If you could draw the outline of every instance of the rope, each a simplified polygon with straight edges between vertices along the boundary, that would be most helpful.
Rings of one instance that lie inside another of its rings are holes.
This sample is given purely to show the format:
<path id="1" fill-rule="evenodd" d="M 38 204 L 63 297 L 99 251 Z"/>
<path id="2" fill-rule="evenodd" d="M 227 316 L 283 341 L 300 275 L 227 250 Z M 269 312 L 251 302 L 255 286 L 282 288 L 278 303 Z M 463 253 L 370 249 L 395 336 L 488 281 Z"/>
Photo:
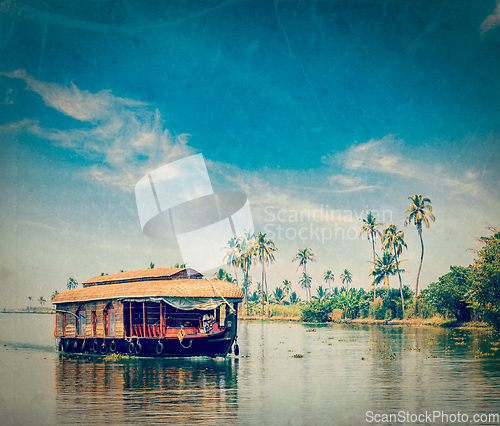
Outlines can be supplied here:
<path id="1" fill-rule="evenodd" d="M 184 346 L 183 343 L 182 343 L 186 334 L 184 330 L 182 329 L 178 332 L 177 336 L 179 340 L 180 345 L 184 348 L 186 349 L 190 348 L 193 342 L 192 338 L 188 346 Z"/>
<path id="2" fill-rule="evenodd" d="M 235 309 L 234 309 L 219 291 L 213 284 L 207 276 L 203 273 L 199 271 L 195 270 L 197 272 L 201 274 L 209 283 L 213 289 L 215 291 L 216 291 L 230 309 L 231 313 L 236 313 Z M 193 267 L 192 269 L 194 269 Z"/>

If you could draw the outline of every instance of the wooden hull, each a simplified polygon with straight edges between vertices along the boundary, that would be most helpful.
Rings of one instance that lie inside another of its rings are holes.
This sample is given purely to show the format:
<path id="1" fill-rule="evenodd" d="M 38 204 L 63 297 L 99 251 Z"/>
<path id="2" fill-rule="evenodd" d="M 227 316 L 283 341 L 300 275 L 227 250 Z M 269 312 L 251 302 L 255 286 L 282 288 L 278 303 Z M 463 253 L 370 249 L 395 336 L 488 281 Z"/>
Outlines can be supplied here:
<path id="1" fill-rule="evenodd" d="M 148 338 L 133 337 L 124 339 L 108 338 L 82 338 L 76 337 L 59 339 L 59 351 L 66 353 L 84 353 L 106 355 L 114 353 L 145 357 L 191 357 L 196 356 L 225 357 L 230 351 L 236 335 L 236 328 L 207 334 L 202 333 L 190 335 L 186 334 L 180 338 L 176 335 L 164 337 Z"/>

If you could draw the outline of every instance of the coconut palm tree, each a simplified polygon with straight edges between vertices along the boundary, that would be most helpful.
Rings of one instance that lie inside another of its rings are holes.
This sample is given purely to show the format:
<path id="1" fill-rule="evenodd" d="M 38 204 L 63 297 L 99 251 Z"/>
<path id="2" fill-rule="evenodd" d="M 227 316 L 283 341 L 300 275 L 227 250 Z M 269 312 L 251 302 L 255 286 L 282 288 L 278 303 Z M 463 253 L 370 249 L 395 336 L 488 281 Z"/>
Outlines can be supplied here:
<path id="1" fill-rule="evenodd" d="M 179 264 L 181 263 L 176 263 L 174 266 L 174 268 L 179 268 L 181 269 L 186 268 L 187 263 L 186 265 L 186 263 Z M 152 265 L 153 267 L 149 269 L 154 269 L 155 266 L 152 262 L 150 266 Z"/>
<path id="2" fill-rule="evenodd" d="M 258 260 L 262 265 L 262 281 L 266 297 L 266 301 L 268 295 L 267 278 L 265 269 L 265 265 L 271 263 L 275 260 L 274 253 L 277 249 L 273 241 L 266 238 L 266 233 L 260 232 L 255 236 L 255 247 L 256 255 Z M 269 309 L 269 305 L 267 302 L 267 314 L 269 318 L 270 313 Z M 262 303 L 262 311 L 264 308 L 263 301 Z"/>
<path id="3" fill-rule="evenodd" d="M 213 276 L 214 276 L 215 279 L 222 281 L 231 282 L 231 283 L 235 282 L 230 273 L 229 273 L 222 268 L 221 268 L 215 272 Z"/>
<path id="4" fill-rule="evenodd" d="M 407 198 L 411 200 L 411 204 L 409 208 L 405 210 L 405 213 L 409 213 L 403 225 L 406 226 L 410 223 L 414 223 L 417 229 L 421 243 L 421 258 L 416 280 L 415 295 L 415 300 L 418 295 L 418 290 L 419 278 L 423 261 L 424 253 L 424 246 L 422 234 L 422 223 L 424 223 L 428 229 L 430 225 L 428 217 L 434 222 L 436 217 L 432 213 L 432 206 L 430 205 L 431 201 L 429 198 L 424 198 L 422 194 L 418 195 L 414 195 Z"/>
<path id="5" fill-rule="evenodd" d="M 378 223 L 370 210 L 365 219 L 363 219 L 363 223 L 359 237 L 361 237 L 363 233 L 366 233 L 368 241 L 372 241 L 372 248 L 373 258 L 375 262 L 375 245 L 374 247 L 376 236 L 382 237 L 381 231 L 377 228 L 381 225 L 384 225 L 384 223 Z M 375 299 L 375 287 L 374 289 L 374 301 Z"/>
<path id="6" fill-rule="evenodd" d="M 398 271 L 398 275 L 400 287 L 400 291 L 402 306 L 402 312 L 404 316 L 404 302 L 403 287 L 402 283 L 401 274 L 399 270 L 399 264 L 398 257 L 402 252 L 404 246 L 407 250 L 407 245 L 404 239 L 404 232 L 400 230 L 397 230 L 397 226 L 392 222 L 384 231 L 382 241 L 382 248 L 387 249 L 393 253 L 395 258 L 396 268 Z"/>
<path id="7" fill-rule="evenodd" d="M 154 269 L 155 268 L 155 264 L 152 262 L 150 262 L 150 264 L 148 268 L 149 269 Z"/>
<path id="8" fill-rule="evenodd" d="M 245 230 L 244 235 L 237 238 L 237 243 L 239 251 L 239 259 L 238 263 L 243 273 L 243 287 L 245 295 L 245 303 L 247 304 L 248 300 L 247 297 L 250 284 L 249 279 L 249 271 L 252 264 L 254 260 L 256 254 L 255 247 L 255 236 L 249 230 Z"/>
<path id="9" fill-rule="evenodd" d="M 286 296 L 284 293 L 283 289 L 280 287 L 276 287 L 272 294 L 272 298 L 276 301 L 277 304 L 281 304 L 285 298 Z"/>
<path id="10" fill-rule="evenodd" d="M 240 259 L 239 256 L 239 252 L 238 239 L 232 237 L 228 242 L 228 246 L 222 248 L 226 250 L 226 254 L 224 258 L 228 266 L 233 266 L 236 280 L 236 284 L 238 284 L 237 269 L 239 266 Z"/>
<path id="11" fill-rule="evenodd" d="M 306 271 L 307 262 L 310 261 L 316 261 L 315 257 L 317 256 L 313 253 L 312 254 L 311 248 L 305 247 L 307 248 L 301 249 L 300 248 L 298 252 L 292 260 L 292 262 L 296 261 L 300 261 L 297 267 L 297 271 L 300 266 L 303 266 L 303 274 L 307 276 L 307 269 Z M 309 301 L 311 298 L 310 289 L 310 285 L 306 290 L 306 295 L 308 294 Z M 307 290 L 309 290 L 309 293 L 307 293 Z"/>
<path id="12" fill-rule="evenodd" d="M 303 272 L 303 274 L 299 281 L 301 288 L 305 289 L 307 294 L 309 295 L 309 300 L 311 300 L 311 295 L 310 291 L 311 285 L 312 280 L 310 276 L 308 276 L 306 272 Z"/>
<path id="13" fill-rule="evenodd" d="M 343 273 L 340 275 L 340 279 L 341 279 L 343 286 L 347 281 L 347 290 L 346 288 L 347 292 L 349 288 L 349 285 L 352 281 L 352 274 L 349 270 L 345 269 Z"/>
<path id="14" fill-rule="evenodd" d="M 67 286 L 68 290 L 71 290 L 77 288 L 79 284 L 74 278 L 70 277 L 67 281 Z"/>
<path id="15" fill-rule="evenodd" d="M 389 289 L 389 276 L 401 272 L 408 272 L 404 269 L 398 268 L 396 265 L 395 257 L 389 250 L 385 249 L 381 258 L 377 253 L 376 258 L 374 262 L 370 261 L 374 266 L 370 271 L 369 275 L 374 277 L 374 279 L 371 285 L 375 286 L 383 282 L 386 289 Z M 406 260 L 401 260 L 398 262 L 402 262 Z"/>
<path id="16" fill-rule="evenodd" d="M 284 281 L 283 279 L 282 287 L 284 292 L 287 296 L 290 294 L 292 287 L 292 282 L 286 279 Z"/>
<path id="17" fill-rule="evenodd" d="M 317 299 L 320 300 L 325 299 L 329 297 L 329 289 L 324 289 L 321 284 L 316 289 L 317 295 L 312 297 L 313 299 Z"/>
<path id="18" fill-rule="evenodd" d="M 31 303 L 33 299 L 31 296 L 28 296 L 29 302 L 29 310 L 31 310 Z"/>
<path id="19" fill-rule="evenodd" d="M 41 308 L 45 303 L 46 301 L 43 296 L 40 296 L 38 300 L 40 304 Z"/>
<path id="20" fill-rule="evenodd" d="M 292 292 L 290 295 L 289 299 L 289 303 L 292 304 L 296 304 L 301 302 L 299 301 L 301 301 L 299 296 L 297 296 L 296 292 Z"/>
<path id="21" fill-rule="evenodd" d="M 52 294 L 51 297 L 51 303 L 59 293 L 56 289 Z"/>
<path id="22" fill-rule="evenodd" d="M 329 291 L 331 287 L 331 282 L 332 284 L 335 280 L 334 274 L 333 274 L 331 270 L 329 270 L 325 272 L 324 278 L 325 282 L 329 285 L 328 286 Z"/>

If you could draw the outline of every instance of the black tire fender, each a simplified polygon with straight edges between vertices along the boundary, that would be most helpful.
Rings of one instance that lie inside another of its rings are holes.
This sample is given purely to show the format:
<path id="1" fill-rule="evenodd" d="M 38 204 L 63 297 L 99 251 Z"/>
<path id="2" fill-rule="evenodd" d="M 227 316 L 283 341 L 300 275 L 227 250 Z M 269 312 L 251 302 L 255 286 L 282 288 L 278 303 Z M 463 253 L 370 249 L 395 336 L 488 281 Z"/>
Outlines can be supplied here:
<path id="1" fill-rule="evenodd" d="M 161 355 L 162 351 L 163 353 L 164 346 L 161 342 L 157 342 L 159 343 L 156 346 L 156 351 L 157 355 Z"/>
<path id="2" fill-rule="evenodd" d="M 135 346 L 135 352 L 138 356 L 140 354 L 142 349 L 142 345 L 139 343 L 138 342 Z"/>

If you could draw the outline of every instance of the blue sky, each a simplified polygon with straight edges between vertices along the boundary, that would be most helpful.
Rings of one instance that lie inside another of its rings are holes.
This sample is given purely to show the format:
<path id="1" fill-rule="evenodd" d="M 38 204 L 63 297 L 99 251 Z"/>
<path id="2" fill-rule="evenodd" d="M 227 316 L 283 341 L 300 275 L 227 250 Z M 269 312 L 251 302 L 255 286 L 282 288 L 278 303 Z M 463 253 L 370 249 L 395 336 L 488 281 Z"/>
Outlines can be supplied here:
<path id="1" fill-rule="evenodd" d="M 151 261 L 166 267 L 182 261 L 176 241 L 150 239 L 141 233 L 133 191 L 134 185 L 144 174 L 169 162 L 198 152 L 204 155 L 214 190 L 238 190 L 248 195 L 256 228 L 275 235 L 278 259 L 269 269 L 271 289 L 288 278 L 303 297 L 291 259 L 299 248 L 310 246 L 319 259 L 310 269 L 314 287 L 322 283 L 323 272 L 331 268 L 337 278 L 345 267 L 353 271 L 355 287 L 368 287 L 371 250 L 368 241 L 358 238 L 361 216 L 371 209 L 402 228 L 409 195 L 422 193 L 431 199 L 437 221 L 424 231 L 426 251 L 421 280 L 423 288 L 452 266 L 472 263 L 476 237 L 486 233 L 485 224 L 499 225 L 499 135 L 500 3 L 485 0 L 480 2 L 352 1 L 246 1 L 144 2 L 123 0 L 94 2 L 4 1 L 0 7 L 0 192 L 1 196 L 0 291 L 5 307 L 24 307 L 28 296 L 49 298 L 54 290 L 63 291 L 69 275 L 81 281 L 98 274 L 147 267 Z M 421 249 L 414 226 L 404 229 L 408 244 L 405 283 L 413 287 Z M 261 279 L 259 267 L 251 269 L 255 282 Z"/>

